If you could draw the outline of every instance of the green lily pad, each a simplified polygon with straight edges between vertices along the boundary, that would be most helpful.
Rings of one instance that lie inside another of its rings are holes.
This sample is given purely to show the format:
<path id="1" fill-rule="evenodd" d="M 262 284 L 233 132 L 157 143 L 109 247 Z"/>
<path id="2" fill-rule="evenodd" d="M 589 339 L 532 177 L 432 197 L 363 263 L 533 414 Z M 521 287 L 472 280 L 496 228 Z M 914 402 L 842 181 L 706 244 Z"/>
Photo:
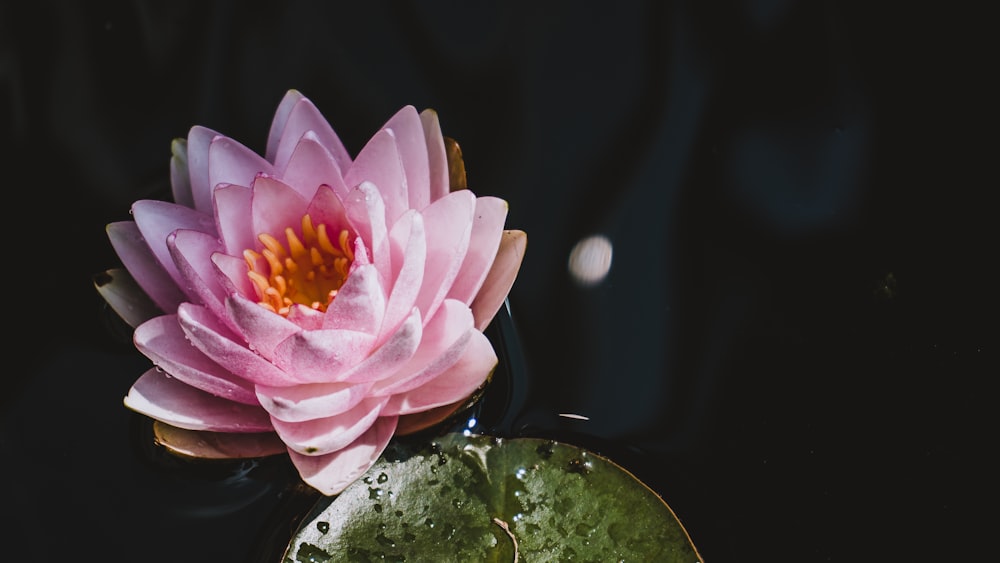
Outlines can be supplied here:
<path id="1" fill-rule="evenodd" d="M 452 433 L 422 446 L 393 442 L 373 468 L 336 497 L 324 497 L 303 520 L 284 554 L 283 563 L 366 562 L 370 561 L 501 562 L 533 563 L 540 561 L 608 562 L 615 561 L 700 562 L 700 557 L 684 528 L 664 500 L 625 470 L 604 457 L 567 444 L 534 438 L 500 439 L 487 436 Z"/>

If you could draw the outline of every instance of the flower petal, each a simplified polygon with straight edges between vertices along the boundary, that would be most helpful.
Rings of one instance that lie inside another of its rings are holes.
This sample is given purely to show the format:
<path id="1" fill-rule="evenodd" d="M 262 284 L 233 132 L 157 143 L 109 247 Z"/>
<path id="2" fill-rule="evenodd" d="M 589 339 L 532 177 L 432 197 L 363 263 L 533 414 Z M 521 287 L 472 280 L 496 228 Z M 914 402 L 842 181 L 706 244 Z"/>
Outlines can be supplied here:
<path id="1" fill-rule="evenodd" d="M 375 185 L 368 182 L 364 182 L 355 188 L 351 189 L 343 201 L 346 214 L 354 232 L 368 243 L 371 254 L 371 258 L 384 282 L 391 279 L 391 261 L 385 210 L 382 197 Z"/>
<path id="2" fill-rule="evenodd" d="M 391 290 L 386 307 L 385 317 L 379 330 L 379 343 L 395 331 L 414 306 L 424 277 L 427 247 L 423 218 L 417 212 L 410 210 L 394 225 L 389 237 L 392 260 Z"/>
<path id="3" fill-rule="evenodd" d="M 386 308 L 386 298 L 378 279 L 378 273 L 373 265 L 367 264 L 355 268 L 348 277 L 324 315 L 324 328 L 333 329 L 346 329 L 376 335 L 381 325 Z"/>
<path id="4" fill-rule="evenodd" d="M 331 454 L 319 456 L 308 456 L 289 450 L 290 459 L 296 467 L 304 481 L 327 496 L 339 493 L 367 471 L 381 455 L 391 438 L 397 423 L 398 418 L 382 416 L 361 436 L 348 446 Z"/>
<path id="5" fill-rule="evenodd" d="M 214 190 L 214 216 L 217 226 L 217 230 L 222 240 L 226 253 L 238 257 L 242 260 L 243 250 L 256 248 L 258 244 L 257 233 L 253 231 L 251 223 L 247 219 L 251 214 L 251 205 L 253 193 L 249 187 L 238 185 L 221 185 Z"/>
<path id="6" fill-rule="evenodd" d="M 134 335 L 134 342 L 138 350 L 171 376 L 186 384 L 216 396 L 240 403 L 252 405 L 259 405 L 254 386 L 249 382 L 229 372 L 203 354 L 188 341 L 178 321 L 177 315 L 166 315 L 152 319 L 136 328 Z"/>
<path id="7" fill-rule="evenodd" d="M 454 414 L 466 404 L 466 400 L 461 400 L 454 403 L 434 408 L 428 410 L 400 416 L 396 431 L 396 435 L 403 436 L 415 433 L 436 425 L 444 421 Z"/>
<path id="8" fill-rule="evenodd" d="M 212 140 L 209 149 L 209 186 L 212 191 L 221 184 L 231 184 L 243 186 L 248 186 L 258 175 L 265 174 L 269 175 L 275 173 L 272 164 L 242 144 L 228 137 L 220 135 Z"/>
<path id="9" fill-rule="evenodd" d="M 153 426 L 155 441 L 175 454 L 204 459 L 240 459 L 255 458 L 287 453 L 286 447 L 275 432 L 247 433 L 235 433 L 189 430 L 176 427 L 157 420 Z"/>
<path id="10" fill-rule="evenodd" d="M 390 395 L 405 392 L 420 386 L 439 375 L 452 366 L 461 358 L 475 330 L 473 316 L 467 305 L 456 300 L 446 300 L 435 315 L 424 328 L 420 346 L 414 356 L 391 377 L 376 382 L 371 391 L 374 396 Z"/>
<path id="11" fill-rule="evenodd" d="M 200 126 L 194 126 L 189 131 L 187 139 L 187 162 L 194 209 L 206 213 L 212 213 L 212 195 L 214 187 L 209 180 L 209 148 L 212 140 L 220 135 L 214 130 Z"/>
<path id="12" fill-rule="evenodd" d="M 374 336 L 367 333 L 342 329 L 322 329 L 297 332 L 275 347 L 273 359 L 277 365 L 294 374 L 298 381 L 304 383 L 314 383 L 340 381 L 344 380 L 343 374 L 363 359 L 371 349 L 374 342 Z"/>
<path id="13" fill-rule="evenodd" d="M 311 101 L 303 97 L 295 102 L 285 121 L 272 159 L 268 157 L 274 163 L 277 170 L 282 170 L 286 169 L 290 156 L 302 137 L 309 131 L 313 132 L 319 141 L 330 153 L 341 171 L 347 170 L 351 164 L 351 158 L 337 135 L 327 121 Z M 268 147 L 272 146 L 269 140 Z"/>
<path id="14" fill-rule="evenodd" d="M 255 383 L 276 386 L 289 385 L 300 382 L 294 376 L 285 372 L 248 348 L 245 344 L 238 342 L 242 337 L 235 335 L 204 307 L 184 302 L 178 309 L 178 318 L 182 328 L 193 345 L 214 361 L 229 371 Z"/>
<path id="15" fill-rule="evenodd" d="M 265 158 L 270 162 L 274 163 L 278 148 L 279 142 L 286 126 L 289 117 L 293 109 L 298 102 L 305 98 L 300 92 L 294 89 L 290 89 L 286 93 L 279 104 L 273 117 L 269 132 L 265 153 Z"/>
<path id="16" fill-rule="evenodd" d="M 282 180 L 297 190 L 306 199 L 312 198 L 318 186 L 323 185 L 329 186 L 338 194 L 342 196 L 347 192 L 340 169 L 330 152 L 321 143 L 315 133 L 307 132 L 298 143 L 291 155 L 286 168 L 281 173 Z"/>
<path id="17" fill-rule="evenodd" d="M 480 332 L 474 331 L 465 352 L 457 363 L 440 375 L 421 386 L 410 391 L 392 396 L 382 412 L 383 416 L 412 414 L 459 401 L 470 395 L 484 383 L 498 363 L 497 357 L 488 339 Z"/>
<path id="18" fill-rule="evenodd" d="M 226 291 L 218 282 L 219 273 L 212 261 L 212 255 L 220 250 L 220 243 L 216 237 L 202 232 L 181 229 L 168 236 L 168 248 L 175 264 L 186 282 L 183 287 L 191 301 L 205 305 L 215 314 L 220 316 L 224 314 L 223 301 L 226 296 Z"/>
<path id="19" fill-rule="evenodd" d="M 359 153 L 353 164 L 344 174 L 344 181 L 348 188 L 360 185 L 363 182 L 370 182 L 376 186 L 383 200 L 385 207 L 385 221 L 391 226 L 408 207 L 408 197 L 406 179 L 395 137 L 391 131 L 381 130 L 373 136 Z"/>
<path id="20" fill-rule="evenodd" d="M 291 450 L 308 455 L 324 455 L 344 448 L 368 430 L 376 420 L 383 405 L 387 402 L 389 398 L 373 398 L 369 397 L 347 411 L 330 417 L 299 422 L 287 422 L 273 418 L 272 423 L 277 433 Z"/>
<path id="21" fill-rule="evenodd" d="M 506 298 L 514 282 L 524 255 L 526 246 L 526 234 L 519 230 L 504 231 L 496 258 L 479 292 L 471 305 L 478 329 L 483 330 L 487 327 Z"/>
<path id="22" fill-rule="evenodd" d="M 273 419 L 289 422 L 298 422 L 334 416 L 351 409 L 367 397 L 371 385 L 366 383 L 359 384 L 339 383 L 316 383 L 281 387 L 273 387 L 261 385 L 256 386 L 257 397 L 260 403 L 271 415 Z"/>
<path id="23" fill-rule="evenodd" d="M 401 109 L 384 125 L 383 129 L 390 130 L 395 139 L 406 181 L 409 209 L 421 210 L 430 203 L 430 175 L 427 144 L 421 119 L 413 105 L 407 105 Z"/>
<path id="24" fill-rule="evenodd" d="M 133 385 L 124 400 L 125 406 L 140 413 L 174 426 L 192 430 L 204 430 L 228 432 L 263 432 L 273 430 L 266 411 L 260 407 L 236 403 L 199 390 L 152 368 L 143 374 Z"/>
<path id="25" fill-rule="evenodd" d="M 340 197 L 331 186 L 324 184 L 316 190 L 306 210 L 315 226 L 326 224 L 328 235 L 333 238 L 339 236 L 340 230 L 346 229 L 350 231 L 346 211 Z"/>
<path id="26" fill-rule="evenodd" d="M 417 308 L 413 308 L 410 314 L 400 325 L 394 333 L 373 353 L 338 376 L 337 380 L 357 383 L 377 380 L 391 376 L 402 365 L 410 359 L 419 347 L 423 331 L 420 312 Z"/>
<path id="27" fill-rule="evenodd" d="M 178 204 L 193 208 L 195 207 L 194 200 L 191 188 L 190 174 L 188 166 L 187 153 L 187 140 L 182 138 L 176 138 L 171 144 L 171 151 L 172 155 L 170 163 L 170 175 L 173 201 Z"/>
<path id="28" fill-rule="evenodd" d="M 278 345 L 294 334 L 301 332 L 302 328 L 293 322 L 251 300 L 239 295 L 234 295 L 226 299 L 225 304 L 226 315 L 230 318 L 252 350 L 267 359 L 273 359 L 275 355 L 275 350 Z"/>
<path id="29" fill-rule="evenodd" d="M 460 190 L 449 194 L 430 205 L 422 211 L 427 239 L 427 255 L 424 271 L 424 276 L 416 303 L 426 318 L 430 318 L 447 294 L 460 269 L 469 246 L 476 203 L 476 199 L 470 190 Z"/>
<path id="30" fill-rule="evenodd" d="M 131 273 L 136 282 L 157 306 L 164 311 L 173 311 L 185 299 L 185 295 L 167 272 L 164 266 L 158 261 L 134 222 L 130 221 L 123 221 L 108 224 L 106 229 L 110 242 L 127 270 Z"/>
<path id="31" fill-rule="evenodd" d="M 172 203 L 155 200 L 139 200 L 132 205 L 132 211 L 135 222 L 140 232 L 156 258 L 179 287 L 183 287 L 185 281 L 174 263 L 167 245 L 167 237 L 178 229 L 188 229 L 216 235 L 215 224 L 212 216 Z"/>
<path id="32" fill-rule="evenodd" d="M 496 257 L 503 231 L 508 209 L 506 201 L 493 197 L 481 197 L 476 199 L 476 204 L 469 247 L 458 273 L 448 293 L 448 297 L 460 300 L 467 304 L 471 303 L 479 291 Z"/>
<path id="33" fill-rule="evenodd" d="M 426 109 L 420 113 L 420 117 L 424 131 L 426 148 L 428 153 L 430 185 L 430 202 L 436 201 L 450 192 L 450 181 L 447 157 L 438 115 L 433 109 Z"/>
<path id="34" fill-rule="evenodd" d="M 285 229 L 291 227 L 301 239 L 301 222 L 309 201 L 285 183 L 268 176 L 258 176 L 254 181 L 252 187 L 251 213 L 252 217 L 251 223 L 253 232 L 258 235 L 264 233 L 269 234 L 280 241 L 286 241 Z"/>
<path id="35" fill-rule="evenodd" d="M 300 304 L 293 304 L 290 308 L 287 319 L 297 325 L 304 330 L 319 330 L 323 328 L 323 323 L 326 317 L 325 313 Z"/>
<path id="36" fill-rule="evenodd" d="M 94 282 L 96 289 L 109 305 L 127 324 L 133 328 L 154 317 L 163 314 L 160 309 L 140 287 L 126 268 L 114 268 L 94 276 Z"/>
<path id="37" fill-rule="evenodd" d="M 225 290 L 225 294 L 238 294 L 245 297 L 249 296 L 255 299 L 256 295 L 256 290 L 248 276 L 248 269 L 246 261 L 241 257 L 231 256 L 227 254 L 220 253 L 212 254 L 212 260 L 221 275 L 218 280 Z"/>

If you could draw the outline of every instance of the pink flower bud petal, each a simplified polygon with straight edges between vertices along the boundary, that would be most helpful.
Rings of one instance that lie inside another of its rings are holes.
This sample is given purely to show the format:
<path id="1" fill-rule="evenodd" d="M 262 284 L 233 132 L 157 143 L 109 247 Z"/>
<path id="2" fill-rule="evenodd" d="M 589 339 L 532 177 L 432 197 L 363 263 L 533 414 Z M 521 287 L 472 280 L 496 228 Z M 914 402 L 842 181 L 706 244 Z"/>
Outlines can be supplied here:
<path id="1" fill-rule="evenodd" d="M 430 203 L 430 192 L 429 187 L 430 177 L 428 153 L 423 125 L 419 115 L 413 106 L 407 105 L 401 109 L 384 125 L 383 129 L 391 130 L 396 143 L 406 181 L 408 200 L 407 208 L 420 211 Z"/>
<path id="2" fill-rule="evenodd" d="M 401 394 L 393 395 L 382 411 L 382 416 L 403 415 L 420 412 L 459 401 L 469 396 L 481 386 L 498 363 L 497 357 L 488 339 L 481 332 L 475 331 L 472 335 L 463 355 L 453 366 L 432 380 L 417 388 Z"/>
<path id="3" fill-rule="evenodd" d="M 308 456 L 289 450 L 290 458 L 305 482 L 326 495 L 333 495 L 340 492 L 367 471 L 376 461 L 390 441 L 398 421 L 397 417 L 380 416 L 367 431 L 349 445 L 333 453 L 319 456 Z"/>
<path id="4" fill-rule="evenodd" d="M 359 153 L 351 167 L 344 175 L 344 181 L 349 188 L 367 182 L 377 187 L 385 206 L 385 219 L 388 225 L 394 223 L 408 207 L 409 200 L 406 181 L 402 166 L 401 159 L 394 136 L 390 131 L 382 130 L 373 136 Z"/>
<path id="5" fill-rule="evenodd" d="M 184 294 L 153 253 L 135 223 L 130 220 L 108 224 L 106 230 L 112 245 L 122 262 L 140 287 L 145 291 L 156 305 L 164 311 L 174 311 L 185 298 Z"/>
<path id="6" fill-rule="evenodd" d="M 188 303 L 182 303 L 178 309 L 178 318 L 186 336 L 195 347 L 214 361 L 231 372 L 237 374 L 254 383 L 276 386 L 293 384 L 301 382 L 291 375 L 248 348 L 245 343 L 236 341 L 237 337 L 205 308 Z"/>
<path id="7" fill-rule="evenodd" d="M 285 170 L 281 171 L 282 180 L 299 191 L 304 198 L 311 199 L 316 188 L 322 185 L 330 186 L 334 192 L 342 195 L 347 192 L 347 188 L 343 181 L 342 172 L 331 154 L 319 141 L 314 133 L 306 133 L 296 146 L 290 157 L 289 161 Z"/>
<path id="8" fill-rule="evenodd" d="M 240 403 L 252 405 L 259 404 L 253 384 L 243 378 L 233 374 L 201 353 L 190 344 L 180 326 L 176 315 L 164 315 L 150 320 L 138 327 L 134 334 L 134 341 L 137 349 L 159 367 L 177 379 L 191 386 L 216 396 Z"/>
<path id="9" fill-rule="evenodd" d="M 469 247 L 458 273 L 448 293 L 448 297 L 470 304 L 478 293 L 497 255 L 508 210 L 507 201 L 494 197 L 477 197 Z"/>
<path id="10" fill-rule="evenodd" d="M 251 222 L 246 219 L 251 216 L 252 191 L 249 187 L 234 185 L 223 185 L 216 188 L 214 192 L 215 211 L 214 216 L 219 234 L 225 245 L 225 252 L 239 258 L 242 263 L 242 253 L 244 249 L 253 248 L 257 243 L 257 233 L 253 230 Z"/>
<path id="11" fill-rule="evenodd" d="M 272 430 L 270 419 L 265 410 L 260 407 L 237 403 L 204 392 L 153 368 L 144 373 L 133 385 L 124 400 L 124 404 L 131 409 L 174 426 L 194 430 L 204 430 L 230 432 L 262 432 Z"/>
<path id="12" fill-rule="evenodd" d="M 371 427 L 388 398 L 368 397 L 353 407 L 333 416 L 299 422 L 286 422 L 275 418 L 271 419 L 275 430 L 290 449 L 305 455 L 322 455 L 334 452 L 349 445 Z"/>
<path id="13" fill-rule="evenodd" d="M 209 162 L 208 177 L 210 191 L 214 191 L 219 184 L 230 184 L 244 186 L 249 186 L 256 176 L 263 174 L 274 174 L 274 169 L 270 163 L 240 143 L 225 136 L 219 135 L 212 140 L 209 146 L 208 158 Z"/>
<path id="14" fill-rule="evenodd" d="M 272 418 L 290 422 L 298 422 L 334 416 L 345 412 L 358 404 L 369 395 L 370 383 L 355 384 L 345 383 L 316 383 L 284 387 L 256 386 L 257 397 L 261 405 L 271 414 Z"/>

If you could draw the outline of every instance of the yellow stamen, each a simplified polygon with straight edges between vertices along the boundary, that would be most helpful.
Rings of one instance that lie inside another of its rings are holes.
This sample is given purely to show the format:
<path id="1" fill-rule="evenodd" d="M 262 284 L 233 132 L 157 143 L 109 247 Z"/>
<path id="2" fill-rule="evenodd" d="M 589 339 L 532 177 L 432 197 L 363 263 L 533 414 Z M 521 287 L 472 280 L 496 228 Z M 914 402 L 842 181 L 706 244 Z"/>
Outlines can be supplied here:
<path id="1" fill-rule="evenodd" d="M 341 229 L 336 239 L 338 244 L 334 245 L 329 235 L 325 224 L 314 225 L 309 214 L 302 216 L 300 233 L 289 227 L 284 230 L 285 246 L 273 235 L 263 233 L 257 236 L 262 247 L 244 250 L 243 255 L 248 268 L 248 276 L 256 290 L 259 305 L 286 317 L 295 304 L 303 305 L 319 311 L 324 311 L 334 299 L 348 276 L 354 256 L 350 243 L 352 236 L 348 230 Z"/>

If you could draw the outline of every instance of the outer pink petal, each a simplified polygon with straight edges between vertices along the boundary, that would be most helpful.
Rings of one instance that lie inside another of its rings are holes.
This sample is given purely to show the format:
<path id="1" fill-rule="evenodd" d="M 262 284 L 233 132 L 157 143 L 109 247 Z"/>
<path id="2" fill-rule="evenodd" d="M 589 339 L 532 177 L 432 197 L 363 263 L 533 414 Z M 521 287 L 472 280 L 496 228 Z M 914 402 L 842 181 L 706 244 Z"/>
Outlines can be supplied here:
<path id="1" fill-rule="evenodd" d="M 483 330 L 487 327 L 506 298 L 513 284 L 519 270 L 526 249 L 526 235 L 522 230 L 504 231 L 497 256 L 483 285 L 471 306 L 476 322 L 476 326 L 479 330 Z"/>
<path id="2" fill-rule="evenodd" d="M 249 347 L 258 354 L 273 361 L 276 347 L 289 337 L 302 331 L 301 327 L 282 316 L 271 311 L 257 303 L 239 295 L 233 295 L 225 300 L 225 313 L 232 321 L 247 342 Z"/>
<path id="3" fill-rule="evenodd" d="M 210 184 L 209 177 L 209 148 L 213 139 L 220 135 L 216 131 L 200 126 L 194 126 L 189 131 L 187 142 L 187 161 L 194 209 L 206 213 L 212 213 L 212 192 L 215 186 Z"/>
<path id="4" fill-rule="evenodd" d="M 217 136 L 212 141 L 209 148 L 209 186 L 213 191 L 219 184 L 230 184 L 248 186 L 257 175 L 264 174 L 274 174 L 274 168 L 270 163 L 247 147 L 232 139 L 224 136 Z"/>
<path id="5" fill-rule="evenodd" d="M 376 420 L 383 405 L 387 402 L 389 398 L 367 398 L 354 407 L 342 413 L 330 417 L 299 422 L 286 422 L 272 418 L 272 423 L 277 433 L 290 449 L 306 455 L 324 455 L 344 448 L 368 430 Z"/>
<path id="6" fill-rule="evenodd" d="M 497 254 L 508 210 L 506 201 L 493 197 L 481 197 L 476 200 L 476 205 L 469 247 L 460 269 L 448 293 L 448 297 L 460 300 L 467 304 L 471 304 L 482 285 Z"/>
<path id="7" fill-rule="evenodd" d="M 430 318 L 447 294 L 460 269 L 469 246 L 476 203 L 476 199 L 470 190 L 461 190 L 451 193 L 435 202 L 422 211 L 427 235 L 427 257 L 419 295 L 416 303 L 426 318 Z"/>
<path id="8" fill-rule="evenodd" d="M 226 294 L 225 290 L 218 282 L 219 273 L 211 259 L 212 254 L 220 250 L 220 243 L 216 237 L 201 232 L 181 229 L 168 236 L 168 246 L 175 264 L 187 283 L 184 287 L 191 301 L 205 305 L 217 315 L 222 315 L 224 311 L 222 304 Z"/>
<path id="9" fill-rule="evenodd" d="M 115 312 L 130 326 L 134 328 L 148 320 L 163 313 L 147 294 L 136 282 L 130 273 L 125 268 L 114 268 L 94 276 L 94 283 L 97 290 Z"/>
<path id="10" fill-rule="evenodd" d="M 270 162 L 275 162 L 275 157 L 277 153 L 279 141 L 287 123 L 287 121 L 294 107 L 304 97 L 298 90 L 290 89 L 286 93 L 279 104 L 272 121 L 266 146 L 265 157 Z"/>
<path id="11" fill-rule="evenodd" d="M 392 258 L 391 291 L 386 308 L 385 318 L 379 332 L 381 342 L 396 330 L 400 323 L 411 311 L 417 299 L 425 273 L 427 249 L 423 218 L 416 211 L 410 210 L 394 225 L 389 237 Z"/>
<path id="12" fill-rule="evenodd" d="M 425 137 L 429 163 L 430 191 L 430 202 L 436 201 L 450 192 L 450 177 L 445 147 L 437 113 L 431 109 L 425 109 L 420 115 Z"/>
<path id="13" fill-rule="evenodd" d="M 215 224 L 212 216 L 183 206 L 167 202 L 154 200 L 140 200 L 132 204 L 132 212 L 136 225 L 155 256 L 178 285 L 182 287 L 185 281 L 174 264 L 167 245 L 167 236 L 178 229 L 188 229 L 216 235 Z"/>
<path id="14" fill-rule="evenodd" d="M 205 308 L 184 302 L 178 309 L 178 317 L 183 330 L 192 343 L 207 356 L 229 371 L 255 383 L 276 386 L 289 385 L 300 382 L 293 375 L 285 372 L 248 348 L 243 342 L 237 342 L 243 338 L 235 335 Z"/>
<path id="15" fill-rule="evenodd" d="M 346 213 L 354 232 L 366 242 L 371 254 L 371 259 L 378 271 L 384 285 L 391 279 L 390 251 L 385 209 L 382 197 L 375 185 L 368 182 L 364 182 L 355 188 L 351 189 L 343 201 Z"/>
<path id="16" fill-rule="evenodd" d="M 263 432 L 272 430 L 270 419 L 262 407 L 236 403 L 201 391 L 152 368 L 146 372 L 135 382 L 124 400 L 124 404 L 131 409 L 174 426 L 194 430 L 205 430 L 227 432 Z"/>
<path id="17" fill-rule="evenodd" d="M 385 221 L 391 226 L 408 207 L 409 203 L 406 180 L 395 138 L 391 131 L 381 130 L 373 136 L 359 153 L 351 167 L 345 172 L 344 179 L 346 185 L 350 188 L 365 182 L 370 182 L 377 186 L 385 205 Z"/>
<path id="18" fill-rule="evenodd" d="M 472 314 L 467 305 L 455 300 L 446 300 L 425 328 L 420 346 L 415 355 L 390 378 L 376 382 L 370 394 L 377 396 L 396 394 L 408 391 L 424 384 L 455 364 L 461 358 L 474 332 Z"/>
<path id="19" fill-rule="evenodd" d="M 471 339 L 461 359 L 445 372 L 421 386 L 408 392 L 394 395 L 382 411 L 383 416 L 412 414 L 459 401 L 469 396 L 484 383 L 498 362 L 496 355 L 490 342 L 481 332 L 473 331 Z"/>
<path id="20" fill-rule="evenodd" d="M 272 387 L 260 385 L 256 387 L 257 397 L 263 407 L 271 414 L 272 418 L 289 422 L 298 422 L 337 415 L 352 408 L 368 396 L 369 384 L 327 383 L 317 383 L 282 387 Z"/>
<path id="21" fill-rule="evenodd" d="M 178 204 L 193 208 L 195 207 L 193 195 L 191 187 L 190 176 L 187 157 L 187 140 L 182 138 L 176 138 L 171 144 L 171 149 L 172 155 L 170 163 L 170 175 L 173 201 Z"/>
<path id="22" fill-rule="evenodd" d="M 290 450 L 290 459 L 296 467 L 304 481 L 326 495 L 334 495 L 340 492 L 362 475 L 372 466 L 382 453 L 392 437 L 399 418 L 382 416 L 361 436 L 348 446 L 336 452 L 321 456 L 306 456 Z"/>
<path id="23" fill-rule="evenodd" d="M 423 331 L 420 313 L 417 308 L 413 308 L 411 313 L 391 336 L 369 356 L 338 376 L 337 381 L 347 381 L 356 383 L 374 381 L 391 376 L 414 355 L 419 346 Z"/>
<path id="24" fill-rule="evenodd" d="M 254 387 L 251 383 L 229 372 L 211 360 L 194 347 L 187 339 L 180 326 L 176 315 L 168 315 L 155 318 L 139 326 L 134 333 L 134 342 L 138 350 L 173 377 L 186 384 L 216 396 L 240 403 L 252 405 L 259 405 Z"/>
<path id="25" fill-rule="evenodd" d="M 395 138 L 406 179 L 408 198 L 408 207 L 412 209 L 421 210 L 430 203 L 430 175 L 427 146 L 423 126 L 419 115 L 413 106 L 408 105 L 400 109 L 382 128 L 391 130 Z"/>
<path id="26" fill-rule="evenodd" d="M 106 230 L 112 245 L 124 265 L 136 282 L 157 306 L 164 311 L 174 311 L 180 303 L 185 300 L 185 296 L 178 285 L 154 255 L 135 223 L 130 220 L 108 224 Z"/>
<path id="27" fill-rule="evenodd" d="M 375 336 L 381 326 L 386 306 L 386 298 L 379 282 L 377 271 L 373 265 L 369 264 L 353 269 L 324 315 L 324 328 L 333 329 L 347 329 L 367 333 Z"/>
<path id="28" fill-rule="evenodd" d="M 286 245 L 285 229 L 291 227 L 301 238 L 301 221 L 309 201 L 288 185 L 274 178 L 266 176 L 259 176 L 253 182 L 252 191 L 251 210 L 252 218 L 250 223 L 255 234 L 268 233 Z"/>
<path id="29" fill-rule="evenodd" d="M 219 234 L 223 242 L 225 253 L 241 258 L 243 250 L 256 248 L 259 244 L 256 233 L 252 229 L 248 219 L 251 215 L 252 190 L 248 187 L 237 185 L 224 185 L 216 188 L 214 192 L 214 216 Z"/>
<path id="30" fill-rule="evenodd" d="M 342 381 L 344 372 L 348 371 L 365 357 L 374 344 L 374 336 L 367 333 L 341 329 L 320 329 L 322 330 L 301 331 L 291 336 L 277 346 L 274 352 L 274 361 L 295 377 L 298 382 L 311 383 Z"/>
<path id="31" fill-rule="evenodd" d="M 315 134 L 319 141 L 330 153 L 342 171 L 347 170 L 351 164 L 351 159 L 341 141 L 327 121 L 311 101 L 303 97 L 296 102 L 289 113 L 281 132 L 274 154 L 273 161 L 276 169 L 281 170 L 285 169 L 295 147 L 306 132 L 311 131 Z"/>
<path id="32" fill-rule="evenodd" d="M 288 162 L 287 168 L 280 172 L 282 180 L 297 190 L 304 197 L 308 199 L 312 198 L 318 186 L 323 185 L 329 186 L 338 194 L 342 196 L 347 192 L 340 169 L 330 152 L 322 145 L 314 133 L 308 132 L 302 138 L 292 153 Z"/>

